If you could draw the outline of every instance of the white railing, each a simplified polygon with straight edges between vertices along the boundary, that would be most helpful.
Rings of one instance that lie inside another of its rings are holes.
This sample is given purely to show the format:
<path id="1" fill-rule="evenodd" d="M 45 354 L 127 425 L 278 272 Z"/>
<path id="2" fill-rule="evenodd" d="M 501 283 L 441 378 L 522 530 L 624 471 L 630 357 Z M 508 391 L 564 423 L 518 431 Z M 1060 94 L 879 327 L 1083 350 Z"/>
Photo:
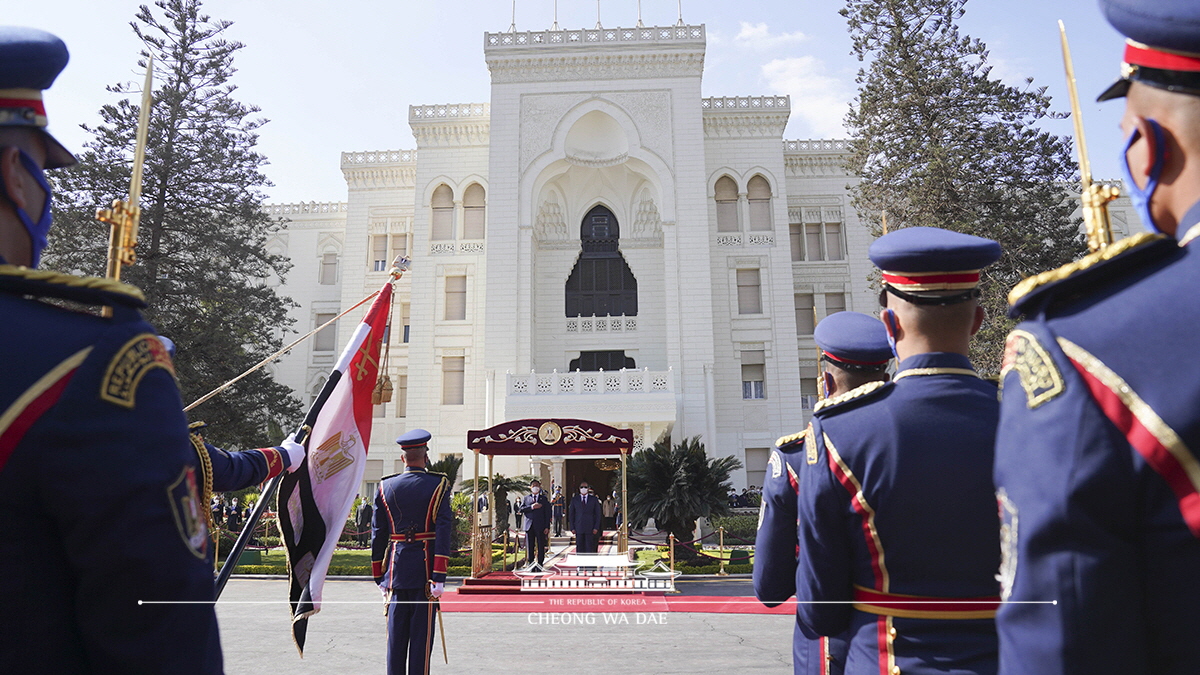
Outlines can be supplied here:
<path id="1" fill-rule="evenodd" d="M 485 33 L 485 49 L 532 47 L 558 47 L 566 45 L 592 46 L 602 44 L 705 42 L 706 36 L 704 25 L 678 26 L 664 27 L 606 28 L 570 30 L 557 30 L 491 33 Z"/>
<path id="2" fill-rule="evenodd" d="M 526 375 L 507 374 L 507 392 L 509 396 L 540 395 L 577 395 L 643 393 L 674 393 L 673 369 L 662 371 L 651 371 L 647 368 L 641 369 L 622 369 L 618 371 L 572 372 L 560 373 L 556 370 L 550 373 L 540 373 L 532 372 Z"/>
<path id="3" fill-rule="evenodd" d="M 701 99 L 701 106 L 703 110 L 725 110 L 736 111 L 759 110 L 790 110 L 790 96 L 759 96 L 757 97 L 710 97 Z"/>
<path id="4" fill-rule="evenodd" d="M 849 150 L 848 145 L 848 141 L 835 139 L 813 139 L 809 140 L 783 140 L 783 148 L 785 152 L 846 152 Z"/>
<path id="5" fill-rule="evenodd" d="M 573 333 L 634 332 L 637 328 L 637 316 L 607 316 L 603 317 L 591 316 L 589 317 L 567 317 L 566 322 L 566 333 Z"/>
<path id="6" fill-rule="evenodd" d="M 267 204 L 263 206 L 269 215 L 283 215 L 336 213 L 348 211 L 348 204 L 344 202 L 317 202 L 306 202 L 282 204 Z"/>
<path id="7" fill-rule="evenodd" d="M 390 150 L 384 151 L 343 152 L 341 156 L 341 165 L 385 164 L 406 163 L 415 163 L 417 159 L 417 150 Z"/>
<path id="8" fill-rule="evenodd" d="M 490 103 L 468 103 L 464 104 L 410 105 L 409 112 L 410 121 L 431 120 L 450 118 L 483 117 L 490 116 Z"/>

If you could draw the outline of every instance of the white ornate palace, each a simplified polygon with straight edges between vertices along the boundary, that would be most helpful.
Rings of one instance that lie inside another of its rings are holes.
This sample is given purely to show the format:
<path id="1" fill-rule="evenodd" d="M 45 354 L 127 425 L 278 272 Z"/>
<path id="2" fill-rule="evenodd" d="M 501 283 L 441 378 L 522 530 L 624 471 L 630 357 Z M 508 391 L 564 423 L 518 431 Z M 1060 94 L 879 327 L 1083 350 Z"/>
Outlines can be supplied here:
<path id="1" fill-rule="evenodd" d="M 782 96 L 701 98 L 706 29 L 704 25 L 485 34 L 484 51 L 492 82 L 490 103 L 411 106 L 408 116 L 417 149 L 343 153 L 341 163 L 348 190 L 346 203 L 274 205 L 270 212 L 289 221 L 268 247 L 295 263 L 281 293 L 298 301 L 297 328 L 308 331 L 380 287 L 395 255 L 411 254 L 414 267 L 397 286 L 388 368 L 396 392 L 392 402 L 378 406 L 364 489 L 400 467 L 395 437 L 414 426 L 431 430 L 434 456 L 465 452 L 466 431 L 525 417 L 583 418 L 633 430 L 639 448 L 672 427 L 675 439 L 699 435 L 714 456 L 735 455 L 746 464 L 735 485 L 760 484 L 773 440 L 805 426 L 816 394 L 815 322 L 833 311 L 874 311 L 866 252 L 871 237 L 847 201 L 847 187 L 856 180 L 841 168 L 846 146 L 839 140 L 783 140 L 791 102 Z M 356 322 L 357 315 L 290 352 L 276 368 L 276 377 L 311 401 Z M 587 471 L 570 460 L 497 458 L 496 471 L 510 475 L 530 472 L 571 484 Z"/>

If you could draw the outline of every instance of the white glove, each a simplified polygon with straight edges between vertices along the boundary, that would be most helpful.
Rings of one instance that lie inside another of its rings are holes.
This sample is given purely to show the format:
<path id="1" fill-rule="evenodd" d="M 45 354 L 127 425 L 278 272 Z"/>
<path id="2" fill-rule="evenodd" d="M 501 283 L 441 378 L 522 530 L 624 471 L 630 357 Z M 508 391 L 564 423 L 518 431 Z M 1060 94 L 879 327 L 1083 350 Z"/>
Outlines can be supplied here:
<path id="1" fill-rule="evenodd" d="M 279 446 L 287 454 L 288 460 L 288 464 L 287 469 L 289 473 L 295 472 L 301 465 L 304 460 L 306 452 L 304 446 L 295 441 L 295 434 L 293 433 L 286 438 Z"/>
<path id="2" fill-rule="evenodd" d="M 443 595 L 444 591 L 444 582 L 432 582 L 431 594 L 433 598 L 439 598 Z"/>

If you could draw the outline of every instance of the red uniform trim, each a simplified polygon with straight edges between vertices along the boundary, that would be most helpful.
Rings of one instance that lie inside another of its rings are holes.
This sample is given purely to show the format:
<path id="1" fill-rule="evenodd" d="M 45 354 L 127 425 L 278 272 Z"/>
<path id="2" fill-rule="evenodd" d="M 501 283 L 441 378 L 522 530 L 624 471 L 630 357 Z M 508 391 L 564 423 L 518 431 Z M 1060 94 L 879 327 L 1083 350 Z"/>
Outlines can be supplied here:
<path id="1" fill-rule="evenodd" d="M 952 598 L 921 596 L 887 593 L 855 586 L 853 598 L 855 603 L 870 605 L 872 613 L 885 612 L 890 616 L 904 615 L 911 612 L 947 614 L 971 614 L 983 612 L 994 612 L 1000 607 L 1000 596 L 993 596 L 970 598 Z"/>
<path id="2" fill-rule="evenodd" d="M 1151 429 L 1146 426 L 1124 401 L 1119 393 L 1115 392 L 1088 369 L 1087 365 L 1071 358 L 1073 364 L 1081 375 L 1093 398 L 1104 414 L 1125 437 L 1128 442 L 1145 460 L 1153 470 L 1163 478 L 1175 494 L 1182 516 L 1193 536 L 1200 538 L 1200 494 L 1185 468 Z"/>
<path id="3" fill-rule="evenodd" d="M 34 99 L 0 98 L 0 108 L 29 108 L 33 109 L 35 113 L 42 116 L 46 116 L 46 113 L 43 101 Z"/>
<path id="4" fill-rule="evenodd" d="M 433 555 L 433 572 L 444 574 L 447 572 L 448 560 L 448 556 L 438 555 Z"/>
<path id="5" fill-rule="evenodd" d="M 372 569 L 372 573 L 373 577 L 381 577 L 383 574 L 383 561 L 371 560 Z"/>
<path id="6" fill-rule="evenodd" d="M 1193 72 L 1200 72 L 1200 55 L 1196 55 L 1179 52 L 1164 51 L 1156 48 L 1127 41 L 1123 59 L 1125 63 L 1166 70 Z"/>
<path id="7" fill-rule="evenodd" d="M 838 482 L 850 493 L 852 507 L 859 515 L 866 545 L 871 554 L 871 563 L 877 589 L 886 589 L 886 582 L 883 564 L 881 546 L 877 546 L 876 535 L 873 526 L 873 510 L 861 495 L 861 487 L 848 469 L 843 467 L 836 452 L 829 452 L 831 447 L 826 439 L 827 454 L 829 461 L 830 468 Z"/>
<path id="8" fill-rule="evenodd" d="M 284 465 L 281 454 L 276 448 L 258 448 L 257 451 L 263 454 L 268 468 L 268 472 L 264 480 L 272 478 L 281 473 L 284 469 Z"/>
<path id="9" fill-rule="evenodd" d="M 24 392 L 5 410 L 0 413 L 0 470 L 2 470 L 24 436 L 37 420 L 55 405 L 79 367 L 90 353 L 92 348 L 88 347 L 76 353 L 63 361 L 44 375 Z"/>
<path id="10" fill-rule="evenodd" d="M 877 621 L 877 646 L 879 654 L 879 659 L 880 675 L 893 675 L 890 671 L 891 654 L 889 638 L 887 626 L 887 617 L 880 616 Z"/>
<path id="11" fill-rule="evenodd" d="M 828 638 L 823 636 L 818 639 L 819 649 L 819 657 L 820 661 L 819 666 L 819 671 L 820 675 L 829 675 L 829 665 L 828 642 Z"/>

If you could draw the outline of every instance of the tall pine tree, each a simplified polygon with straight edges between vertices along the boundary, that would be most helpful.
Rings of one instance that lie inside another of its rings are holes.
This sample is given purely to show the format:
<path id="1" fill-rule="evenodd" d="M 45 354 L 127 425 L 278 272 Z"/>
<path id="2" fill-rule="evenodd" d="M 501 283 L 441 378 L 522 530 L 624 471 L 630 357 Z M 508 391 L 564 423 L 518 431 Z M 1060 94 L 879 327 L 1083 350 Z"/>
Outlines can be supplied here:
<path id="1" fill-rule="evenodd" d="M 177 344 L 176 371 L 185 404 L 237 375 L 279 348 L 290 320 L 286 313 L 292 302 L 279 296 L 268 280 L 283 278 L 291 263 L 266 251 L 267 238 L 280 227 L 264 212 L 262 188 L 271 185 L 261 170 L 267 160 L 256 151 L 257 130 L 267 121 L 255 116 L 259 109 L 235 99 L 233 56 L 243 45 L 223 37 L 231 23 L 202 15 L 199 0 L 156 0 L 157 11 L 142 5 L 131 27 L 145 45 L 137 65 L 144 71 L 147 56 L 154 55 L 155 83 L 144 172 L 137 264 L 122 270 L 122 279 L 143 289 L 148 301 L 147 319 Z M 82 127 L 92 135 L 77 167 L 57 177 L 55 229 L 44 266 L 86 274 L 103 275 L 107 249 L 108 228 L 94 220 L 95 209 L 127 195 L 141 95 L 129 84 L 110 85 L 109 92 L 130 97 L 100 109 L 101 125 Z M 271 420 L 287 425 L 299 419 L 300 403 L 263 369 L 190 413 L 191 419 L 208 421 L 207 438 L 219 444 L 245 448 L 279 441 L 267 433 Z"/>
<path id="2" fill-rule="evenodd" d="M 1000 261 L 985 272 L 983 305 L 989 317 L 973 342 L 971 357 L 981 372 L 995 374 L 999 369 L 1004 339 L 1013 323 L 1005 318 L 1007 292 L 1024 277 L 1068 263 L 1084 252 L 1083 240 L 1067 189 L 1076 172 L 1069 139 L 1040 131 L 1038 122 L 1055 116 L 1045 87 L 1034 87 L 1031 77 L 1018 89 L 992 77 L 986 44 L 958 32 L 957 21 L 963 17 L 966 0 L 848 0 L 841 14 L 847 19 L 855 56 L 867 65 L 858 72 L 859 92 L 845 121 L 851 132 L 849 167 L 862 181 L 852 188 L 852 201 L 860 216 L 880 235 L 882 214 L 886 211 L 889 231 L 907 226 L 934 226 L 998 240 L 1005 250 Z"/>

